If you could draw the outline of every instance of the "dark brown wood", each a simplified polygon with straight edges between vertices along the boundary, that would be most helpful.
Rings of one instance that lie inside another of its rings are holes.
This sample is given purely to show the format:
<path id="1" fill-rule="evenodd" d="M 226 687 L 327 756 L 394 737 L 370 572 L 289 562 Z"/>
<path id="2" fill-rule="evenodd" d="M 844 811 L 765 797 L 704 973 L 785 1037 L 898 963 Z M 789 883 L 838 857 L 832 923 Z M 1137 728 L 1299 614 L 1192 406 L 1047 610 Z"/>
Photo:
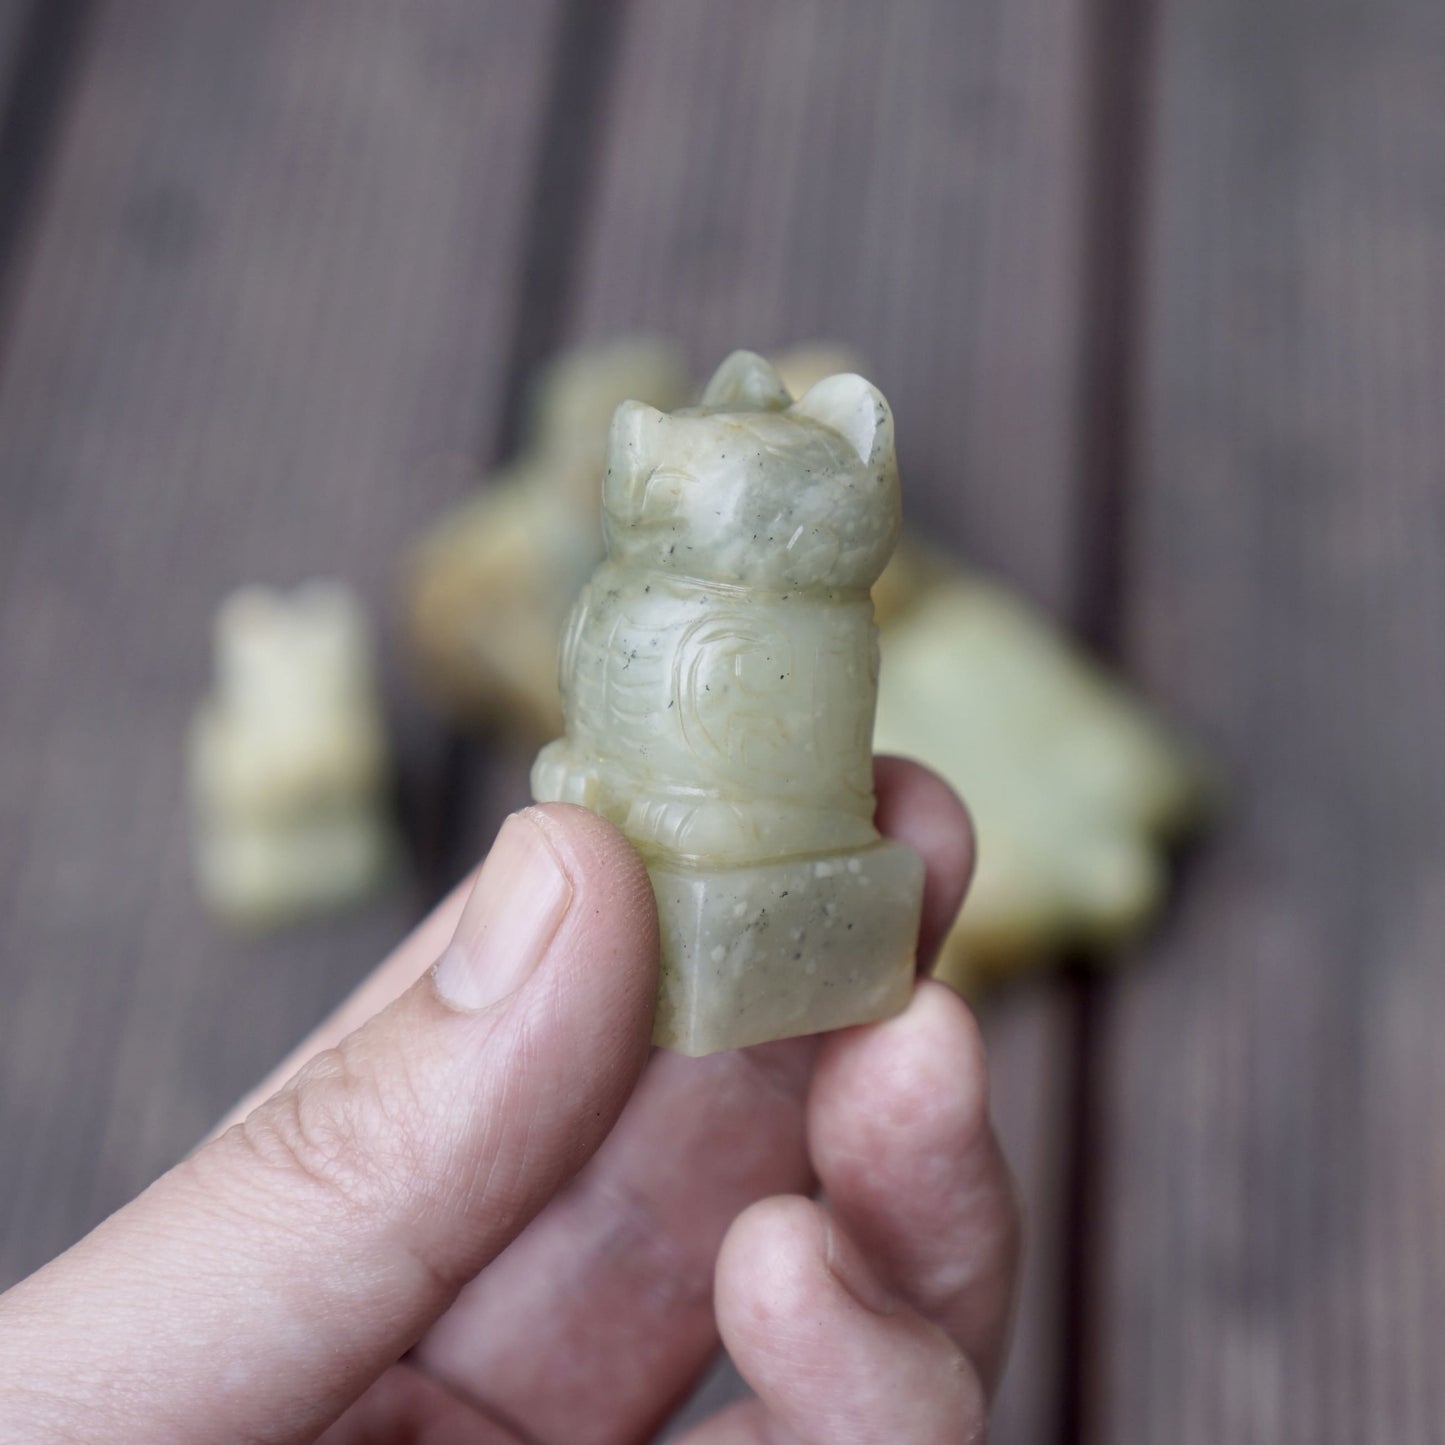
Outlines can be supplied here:
<path id="1" fill-rule="evenodd" d="M 55 118 L 67 101 L 70 83 L 82 47 L 81 38 L 90 10 L 90 0 L 0 0 L 0 283 L 13 279 L 18 271 L 21 253 L 29 238 L 29 224 L 36 212 L 35 197 L 46 173 L 56 129 Z M 4 324 L 7 294 L 0 286 L 0 327 Z"/>
<path id="2" fill-rule="evenodd" d="M 0 73 L 5 76 L 5 105 L 13 109 L 21 72 L 26 56 L 26 26 L 32 21 L 34 12 L 41 8 L 28 0 L 5 0 L 0 6 Z M 61 7 L 52 5 L 51 10 Z M 65 38 L 69 38 L 68 28 Z"/>
<path id="3" fill-rule="evenodd" d="M 1103 1016 L 1104 1154 L 1091 1316 L 1096 1379 L 1090 1438 L 1105 1441 L 1417 1442 L 1445 1435 L 1445 1380 L 1437 1365 L 1445 1295 L 1445 1171 L 1441 1147 L 1445 1070 L 1438 1032 L 1445 1013 L 1445 646 L 1445 12 L 1431 1 L 1180 0 L 1162 9 L 1149 187 L 1153 200 L 1136 492 L 1126 553 L 1127 659 L 1147 690 L 1216 749 L 1231 797 L 1225 827 L 1191 867 L 1177 913 L 1143 969 L 1121 978 Z"/>
<path id="4" fill-rule="evenodd" d="M 629 8 L 610 96 L 569 334 L 577 339 L 641 330 L 679 338 L 700 370 L 741 344 L 764 351 L 822 336 L 855 346 L 895 406 L 910 520 L 1059 609 L 1072 604 L 1077 588 L 1076 470 L 1084 136 L 1081 120 L 1085 6 L 1070 0 L 892 5 L 846 3 L 714 5 L 647 0 Z M 1045 990 L 1029 990 L 987 1008 L 997 1116 L 1023 1181 L 1032 1223 L 1032 1252 L 1016 1353 L 992 1437 L 1002 1442 L 1049 1440 L 1058 1425 L 1059 1155 L 1069 1043 L 1058 998 Z"/>
<path id="5" fill-rule="evenodd" d="M 0 347 L 0 1034 L 0 1285 L 34 1267 L 171 1162 L 379 957 L 419 909 L 419 889 L 405 890 L 348 922 L 263 940 L 229 938 L 199 912 L 188 877 L 181 746 L 189 711 L 207 684 L 209 617 L 235 583 L 341 575 L 386 615 L 400 545 L 467 485 L 468 458 L 488 453 L 507 366 L 532 164 L 545 106 L 558 6 L 458 0 L 297 6 L 289 0 L 115 0 L 95 13 L 57 132 Z M 397 702 L 406 767 L 424 780 L 440 738 L 413 703 Z"/>

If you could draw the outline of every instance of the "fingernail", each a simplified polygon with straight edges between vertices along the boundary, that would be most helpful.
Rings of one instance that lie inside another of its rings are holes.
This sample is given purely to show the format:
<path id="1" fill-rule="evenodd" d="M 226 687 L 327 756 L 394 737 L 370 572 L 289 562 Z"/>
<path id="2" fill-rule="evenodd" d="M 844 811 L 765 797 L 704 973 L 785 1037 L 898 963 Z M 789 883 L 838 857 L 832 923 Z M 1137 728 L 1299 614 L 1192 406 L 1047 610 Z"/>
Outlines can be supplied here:
<path id="1" fill-rule="evenodd" d="M 451 941 L 435 968 L 435 986 L 444 1000 L 460 1010 L 484 1009 L 511 994 L 525 982 L 544 955 L 569 907 L 573 888 L 544 833 L 524 812 L 508 817 L 487 856 Z"/>
<path id="2" fill-rule="evenodd" d="M 896 1301 L 883 1285 L 856 1246 L 842 1234 L 833 1221 L 829 1220 L 826 1227 L 825 1262 L 829 1271 L 842 1287 L 863 1307 L 879 1315 L 891 1315 L 896 1307 Z"/>

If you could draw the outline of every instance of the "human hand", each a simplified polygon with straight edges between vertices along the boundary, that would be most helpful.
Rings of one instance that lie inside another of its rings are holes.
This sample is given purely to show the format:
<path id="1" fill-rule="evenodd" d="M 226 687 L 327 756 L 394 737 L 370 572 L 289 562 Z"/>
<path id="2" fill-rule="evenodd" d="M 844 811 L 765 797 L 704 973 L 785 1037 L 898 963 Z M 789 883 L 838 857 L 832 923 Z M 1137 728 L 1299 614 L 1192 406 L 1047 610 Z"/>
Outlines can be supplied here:
<path id="1" fill-rule="evenodd" d="M 549 805 L 508 819 L 476 880 L 451 895 L 211 1140 L 67 1252 L 0 1298 L 0 1415 L 7 1441 L 275 1442 L 600 1445 L 646 1438 L 687 1391 L 722 1339 L 756 1393 L 689 1434 L 689 1445 L 963 1441 L 978 1438 L 1004 1350 L 1018 1251 L 1018 1219 L 1009 1177 L 987 1119 L 984 1055 L 968 1010 L 942 986 L 922 982 L 905 1014 L 881 1024 L 695 1060 L 648 1048 L 656 964 L 656 917 L 642 864 L 615 829 L 581 809 Z M 879 827 L 919 849 L 927 866 L 922 950 L 935 947 L 964 890 L 972 851 L 964 812 L 939 781 L 910 763 L 878 760 Z M 827 1207 L 805 1197 L 820 1182 Z"/>

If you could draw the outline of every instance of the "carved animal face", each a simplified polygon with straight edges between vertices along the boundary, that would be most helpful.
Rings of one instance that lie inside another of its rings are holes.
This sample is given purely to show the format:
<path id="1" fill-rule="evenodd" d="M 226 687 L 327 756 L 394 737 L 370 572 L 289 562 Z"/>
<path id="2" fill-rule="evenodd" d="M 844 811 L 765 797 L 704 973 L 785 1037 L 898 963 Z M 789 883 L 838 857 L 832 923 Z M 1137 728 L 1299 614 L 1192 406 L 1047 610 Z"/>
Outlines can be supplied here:
<path id="1" fill-rule="evenodd" d="M 894 545 L 899 525 L 899 495 L 891 413 L 879 391 L 858 375 L 839 374 L 820 381 L 794 402 L 769 364 L 752 352 L 731 354 L 713 377 L 698 407 L 666 413 L 637 402 L 625 402 L 615 413 L 610 436 L 604 495 L 604 525 L 609 552 L 617 560 L 717 582 L 798 590 L 860 590 L 872 586 Z"/>

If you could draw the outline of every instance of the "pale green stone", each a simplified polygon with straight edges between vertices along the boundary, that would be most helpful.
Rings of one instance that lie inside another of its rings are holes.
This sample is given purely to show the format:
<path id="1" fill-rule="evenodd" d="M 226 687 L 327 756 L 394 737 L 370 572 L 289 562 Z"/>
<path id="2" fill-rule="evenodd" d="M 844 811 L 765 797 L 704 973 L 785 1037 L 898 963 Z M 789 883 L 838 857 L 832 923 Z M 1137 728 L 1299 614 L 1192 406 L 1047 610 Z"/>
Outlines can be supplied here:
<path id="1" fill-rule="evenodd" d="M 942 567 L 885 631 L 885 661 L 874 742 L 879 751 L 915 757 L 935 769 L 967 800 L 978 839 L 978 862 L 965 905 L 942 947 L 937 972 L 964 992 L 1064 948 L 1108 949 L 1135 935 L 1159 909 L 1167 884 L 1163 844 L 1190 828 L 1210 799 L 1207 778 L 1197 759 L 1135 699 L 1029 606 L 985 579 Z"/>
<path id="2" fill-rule="evenodd" d="M 288 594 L 257 587 L 242 588 L 224 601 L 215 622 L 215 685 L 193 718 L 189 739 L 189 781 L 195 829 L 195 868 L 202 899 L 217 915 L 246 926 L 267 926 L 345 906 L 373 892 L 392 872 L 400 851 L 386 802 L 390 770 L 368 619 L 352 591 L 334 582 L 311 582 Z"/>
<path id="3" fill-rule="evenodd" d="M 697 407 L 666 413 L 636 402 L 623 403 L 612 421 L 603 494 L 607 556 L 575 604 L 563 641 L 561 668 L 565 736 L 542 751 L 532 772 L 535 798 L 590 806 L 620 826 L 644 854 L 657 894 L 663 946 L 657 1041 L 692 1055 L 877 1019 L 903 1007 L 911 986 L 922 883 L 921 861 L 902 845 L 882 843 L 872 823 L 872 729 L 879 671 L 870 592 L 898 537 L 899 499 L 891 414 L 878 391 L 856 374 L 827 377 L 794 402 L 766 361 L 741 351 L 724 362 Z"/>
<path id="4" fill-rule="evenodd" d="M 654 1039 L 658 1043 L 693 1056 L 890 1016 L 905 1007 L 911 994 L 923 870 L 919 855 L 901 844 L 885 840 L 856 852 L 725 869 L 656 862 L 649 867 L 659 906 L 663 961 Z"/>

